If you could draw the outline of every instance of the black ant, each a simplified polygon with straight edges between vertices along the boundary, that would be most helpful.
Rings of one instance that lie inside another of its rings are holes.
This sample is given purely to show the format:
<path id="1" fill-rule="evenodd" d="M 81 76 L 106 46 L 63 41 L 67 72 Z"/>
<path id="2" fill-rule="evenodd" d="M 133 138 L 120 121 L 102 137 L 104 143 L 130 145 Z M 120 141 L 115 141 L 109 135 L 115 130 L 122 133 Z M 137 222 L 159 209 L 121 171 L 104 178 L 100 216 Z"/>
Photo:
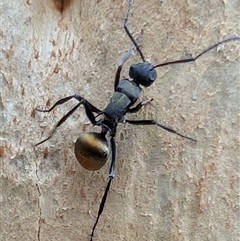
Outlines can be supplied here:
<path id="1" fill-rule="evenodd" d="M 184 63 L 189 62 L 193 62 L 207 52 L 221 44 L 236 40 L 240 40 L 240 36 L 229 38 L 211 46 L 193 58 L 172 61 L 159 64 L 154 66 L 150 63 L 146 61 L 136 41 L 129 31 L 127 24 L 133 0 L 129 0 L 128 8 L 124 23 L 124 30 L 134 45 L 141 57 L 142 63 L 135 64 L 130 66 L 129 75 L 131 79 L 125 78 L 120 81 L 120 75 L 123 65 L 131 55 L 131 51 L 126 54 L 118 67 L 115 75 L 114 92 L 108 104 L 104 110 L 101 110 L 94 106 L 80 95 L 72 95 L 59 100 L 48 110 L 44 110 L 36 109 L 40 112 L 50 112 L 57 106 L 66 102 L 74 98 L 80 102 L 60 119 L 49 137 L 36 144 L 35 146 L 39 145 L 51 138 L 57 128 L 63 124 L 69 116 L 70 116 L 77 110 L 80 105 L 84 106 L 86 115 L 94 126 L 101 126 L 101 132 L 95 132 L 81 133 L 75 144 L 75 155 L 79 163 L 86 169 L 92 171 L 98 170 L 106 163 L 111 152 L 111 161 L 109 173 L 109 180 L 100 204 L 97 217 L 92 229 L 90 240 L 93 240 L 94 233 L 100 217 L 103 211 L 111 183 L 115 175 L 117 153 L 117 149 L 115 141 L 115 137 L 117 129 L 117 124 L 125 122 L 135 125 L 155 125 L 167 131 L 189 140 L 196 142 L 194 139 L 181 134 L 170 127 L 161 124 L 153 120 L 130 120 L 125 118 L 125 114 L 138 112 L 143 106 L 149 103 L 152 99 L 141 102 L 134 106 L 142 93 L 142 89 L 140 86 L 148 87 L 153 84 L 157 77 L 156 68 L 168 65 Z"/>

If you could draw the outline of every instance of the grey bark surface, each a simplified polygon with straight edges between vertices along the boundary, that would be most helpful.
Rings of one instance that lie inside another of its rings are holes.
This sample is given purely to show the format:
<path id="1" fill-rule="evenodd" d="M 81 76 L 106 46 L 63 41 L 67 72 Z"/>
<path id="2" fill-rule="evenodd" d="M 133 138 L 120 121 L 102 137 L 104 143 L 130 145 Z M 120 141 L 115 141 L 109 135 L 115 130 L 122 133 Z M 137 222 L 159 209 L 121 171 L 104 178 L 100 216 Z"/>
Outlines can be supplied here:
<path id="1" fill-rule="evenodd" d="M 74 158 L 73 146 L 80 132 L 93 130 L 82 108 L 64 123 L 50 140 L 35 149 L 34 146 L 40 139 L 47 136 L 59 119 L 78 102 L 72 101 L 61 106 L 49 114 L 36 112 L 35 108 L 47 108 L 59 99 L 77 92 L 99 108 L 104 108 L 113 92 L 115 71 L 122 56 L 132 45 L 123 29 L 123 21 L 127 7 L 127 1 L 115 0 L 89 1 L 85 0 L 61 1 L 17 1 L 1 0 L 1 27 L 0 118 L 1 122 L 0 147 L 1 174 L 0 185 L 0 240 L 73 241 L 83 241 L 88 240 L 107 181 L 110 161 L 98 172 L 85 171 Z M 198 140 L 196 145 L 153 126 L 141 126 L 120 125 L 117 133 L 118 155 L 116 175 L 107 200 L 105 209 L 97 227 L 94 241 L 122 240 L 127 241 L 143 240 L 150 241 L 239 241 L 239 151 L 240 139 L 239 114 L 240 82 L 239 74 L 240 58 L 240 41 L 225 44 L 201 57 L 197 62 L 159 68 L 157 81 L 145 91 L 143 98 L 154 98 L 153 102 L 131 117 L 133 119 L 154 119 Z M 135 0 L 128 26 L 135 37 L 143 30 L 143 41 L 141 47 L 146 59 L 154 64 L 194 56 L 209 46 L 228 37 L 239 35 L 240 4 L 238 0 L 224 1 L 179 1 Z M 122 76 L 128 76 L 129 65 L 140 62 L 139 54 L 135 54 L 124 66 Z"/>

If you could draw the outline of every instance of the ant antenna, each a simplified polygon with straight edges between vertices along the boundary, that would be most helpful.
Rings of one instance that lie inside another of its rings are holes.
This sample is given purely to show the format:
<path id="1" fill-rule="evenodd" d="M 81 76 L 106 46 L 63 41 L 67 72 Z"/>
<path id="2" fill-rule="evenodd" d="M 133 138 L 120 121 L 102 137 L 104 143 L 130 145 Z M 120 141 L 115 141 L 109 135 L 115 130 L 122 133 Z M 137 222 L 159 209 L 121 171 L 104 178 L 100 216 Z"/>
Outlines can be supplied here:
<path id="1" fill-rule="evenodd" d="M 219 42 L 218 43 L 211 46 L 199 54 L 194 58 L 185 59 L 179 60 L 168 62 L 162 63 L 157 65 L 153 67 L 153 69 L 155 68 L 164 66 L 174 64 L 183 63 L 192 62 L 194 61 L 207 52 L 214 48 L 215 48 L 224 43 L 230 42 L 231 41 L 240 40 L 240 37 L 239 36 L 235 37 L 229 38 Z"/>
<path id="2" fill-rule="evenodd" d="M 124 21 L 124 29 L 134 45 L 139 53 L 143 62 L 145 62 L 145 59 L 137 43 L 129 31 L 128 27 L 127 26 L 127 22 L 130 14 L 130 10 L 131 10 L 133 4 L 133 0 L 129 0 L 127 13 Z"/>

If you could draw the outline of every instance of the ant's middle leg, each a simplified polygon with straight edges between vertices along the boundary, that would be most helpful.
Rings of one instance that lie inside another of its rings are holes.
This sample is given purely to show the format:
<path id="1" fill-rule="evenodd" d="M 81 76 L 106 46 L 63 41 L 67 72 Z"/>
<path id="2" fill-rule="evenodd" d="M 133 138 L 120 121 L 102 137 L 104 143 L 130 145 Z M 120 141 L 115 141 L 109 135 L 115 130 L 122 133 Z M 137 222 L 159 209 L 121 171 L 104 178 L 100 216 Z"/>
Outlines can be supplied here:
<path id="1" fill-rule="evenodd" d="M 34 145 L 35 146 L 37 146 L 43 143 L 51 138 L 55 132 L 57 128 L 65 122 L 67 118 L 75 112 L 75 110 L 83 103 L 79 103 L 66 114 L 60 119 L 54 128 L 51 132 L 49 136 L 43 140 Z"/>
<path id="2" fill-rule="evenodd" d="M 36 108 L 37 111 L 42 112 L 50 112 L 57 106 L 63 104 L 73 98 L 79 101 L 80 102 L 85 102 L 85 104 L 89 106 L 89 108 L 93 111 L 91 112 L 99 113 L 97 114 L 101 113 L 101 111 L 90 103 L 85 99 L 79 95 L 75 94 L 76 95 L 73 95 L 63 98 L 59 100 L 50 108 L 46 110 L 44 110 Z"/>
<path id="3" fill-rule="evenodd" d="M 193 141 L 194 143 L 198 142 L 196 140 L 190 137 L 184 135 L 176 131 L 170 127 L 163 125 L 159 123 L 154 120 L 125 120 L 127 123 L 137 125 L 155 125 L 169 132 L 177 135 L 183 138 Z"/>
<path id="4" fill-rule="evenodd" d="M 64 103 L 73 98 L 77 99 L 80 102 L 66 114 L 60 119 L 54 128 L 49 136 L 35 145 L 36 146 L 37 146 L 43 143 L 51 138 L 55 132 L 57 128 L 63 124 L 67 119 L 68 117 L 72 115 L 81 104 L 84 105 L 85 111 L 87 116 L 93 125 L 97 124 L 96 123 L 95 117 L 93 113 L 97 113 L 100 114 L 103 112 L 101 111 L 79 95 L 71 95 L 73 96 L 66 97 L 56 102 L 51 108 L 47 110 L 43 110 L 37 109 L 38 111 L 43 112 L 48 112 L 52 111 L 55 107 Z"/>

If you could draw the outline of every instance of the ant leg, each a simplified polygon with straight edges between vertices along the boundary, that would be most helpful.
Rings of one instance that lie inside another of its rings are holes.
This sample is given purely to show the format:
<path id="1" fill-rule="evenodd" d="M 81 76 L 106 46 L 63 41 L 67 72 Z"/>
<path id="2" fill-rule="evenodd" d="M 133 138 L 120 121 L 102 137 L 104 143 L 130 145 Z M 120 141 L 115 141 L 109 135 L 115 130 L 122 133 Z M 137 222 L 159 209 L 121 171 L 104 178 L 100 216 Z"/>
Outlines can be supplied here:
<path id="1" fill-rule="evenodd" d="M 168 62 L 162 63 L 157 65 L 152 68 L 155 68 L 160 67 L 168 65 L 182 63 L 193 62 L 201 56 L 207 52 L 213 49 L 214 48 L 215 48 L 224 43 L 226 43 L 232 41 L 240 40 L 240 37 L 236 36 L 236 37 L 229 38 L 219 42 L 218 43 L 211 46 L 205 50 L 203 51 L 194 58 L 185 59 L 179 60 Z"/>
<path id="2" fill-rule="evenodd" d="M 137 106 L 132 108 L 127 111 L 127 113 L 135 113 L 139 111 L 142 107 L 143 106 L 149 104 L 152 100 L 153 102 L 153 98 L 150 98 L 150 99 L 139 103 Z"/>
<path id="3" fill-rule="evenodd" d="M 111 164 L 109 172 L 109 180 L 107 185 L 103 196 L 99 207 L 98 214 L 97 218 L 93 226 L 92 231 L 90 237 L 90 241 L 94 241 L 93 240 L 94 233 L 100 217 L 102 213 L 103 212 L 107 197 L 110 187 L 112 181 L 115 176 L 115 171 L 117 155 L 117 150 L 114 136 L 111 137 L 111 141 L 112 159 Z"/>
<path id="4" fill-rule="evenodd" d="M 97 218 L 94 225 L 92 229 L 92 232 L 90 236 L 90 241 L 93 241 L 94 232 L 98 223 L 100 216 L 101 215 L 104 208 L 108 192 L 109 192 L 110 187 L 112 179 L 110 178 L 106 187 L 103 198 L 102 199 L 99 207 L 98 214 Z"/>
<path id="5" fill-rule="evenodd" d="M 127 13 L 124 21 L 124 29 L 127 34 L 136 48 L 140 55 L 143 62 L 145 62 L 145 59 L 137 43 L 129 31 L 128 26 L 127 28 L 127 23 L 130 13 L 131 8 L 133 3 L 133 0 L 129 0 Z"/>
<path id="6" fill-rule="evenodd" d="M 76 95 L 74 95 L 62 99 L 58 101 L 48 110 L 40 110 L 38 111 L 45 112 L 49 112 L 58 105 L 62 104 L 71 99 L 72 98 L 79 100 L 79 103 L 66 114 L 60 119 L 54 128 L 51 132 L 51 134 L 45 139 L 34 145 L 37 146 L 43 143 L 51 138 L 55 132 L 57 128 L 63 124 L 67 119 L 68 117 L 72 115 L 81 104 L 83 104 L 85 109 L 85 112 L 87 116 L 93 125 L 97 124 L 96 123 L 95 117 L 93 113 L 102 113 L 102 112 L 90 103 L 80 96 Z"/>
<path id="7" fill-rule="evenodd" d="M 125 62 L 129 59 L 136 49 L 135 45 L 134 47 L 133 45 L 124 55 L 121 60 L 117 69 L 115 76 L 114 90 L 116 91 L 116 89 L 119 83 L 120 78 L 120 74 L 123 66 Z M 142 40 L 142 36 L 143 32 L 142 30 L 140 34 L 136 40 L 136 41 L 139 45 Z"/>
<path id="8" fill-rule="evenodd" d="M 112 158 L 112 159 L 109 172 L 109 178 L 112 179 L 115 177 L 116 159 L 117 161 L 117 149 L 115 139 L 115 133 L 113 137 L 112 135 L 110 142 L 111 142 Z"/>
<path id="9" fill-rule="evenodd" d="M 83 99 L 83 103 L 86 111 L 86 108 L 90 110 L 90 112 L 93 112 L 98 114 L 102 114 L 102 111 L 100 110 L 85 99 L 83 98 L 79 95 L 76 95 L 75 93 L 74 97 L 75 99 L 81 102 Z M 86 113 L 87 115 L 87 112 Z"/>
<path id="10" fill-rule="evenodd" d="M 83 101 L 91 108 L 93 112 L 98 113 L 102 112 L 94 106 L 82 97 L 79 95 L 75 95 L 77 94 L 73 95 L 63 98 L 59 100 L 49 109 L 48 110 L 44 110 L 36 108 L 37 111 L 42 112 L 50 112 L 57 106 L 63 104 L 73 98 L 74 98 L 80 102 Z"/>
<path id="11" fill-rule="evenodd" d="M 64 103 L 73 98 L 74 98 L 75 95 L 71 95 L 73 96 L 69 96 L 61 99 L 56 102 L 50 109 L 46 110 L 44 110 L 36 108 L 37 111 L 42 112 L 48 112 L 52 111 L 55 107 Z"/>
<path id="12" fill-rule="evenodd" d="M 56 130 L 62 123 L 66 121 L 67 118 L 75 112 L 75 110 L 83 103 L 78 103 L 75 107 L 70 110 L 67 114 L 62 117 L 54 128 L 51 132 L 49 136 L 43 140 L 34 145 L 35 146 L 37 146 L 43 143 L 48 140 L 52 137 Z"/>
<path id="13" fill-rule="evenodd" d="M 196 143 L 197 141 L 194 139 L 190 137 L 183 135 L 180 133 L 179 133 L 170 127 L 160 124 L 154 120 L 125 120 L 127 123 L 137 125 L 155 125 L 162 128 L 163 129 L 169 132 L 177 135 L 183 138 L 188 139 Z"/>

